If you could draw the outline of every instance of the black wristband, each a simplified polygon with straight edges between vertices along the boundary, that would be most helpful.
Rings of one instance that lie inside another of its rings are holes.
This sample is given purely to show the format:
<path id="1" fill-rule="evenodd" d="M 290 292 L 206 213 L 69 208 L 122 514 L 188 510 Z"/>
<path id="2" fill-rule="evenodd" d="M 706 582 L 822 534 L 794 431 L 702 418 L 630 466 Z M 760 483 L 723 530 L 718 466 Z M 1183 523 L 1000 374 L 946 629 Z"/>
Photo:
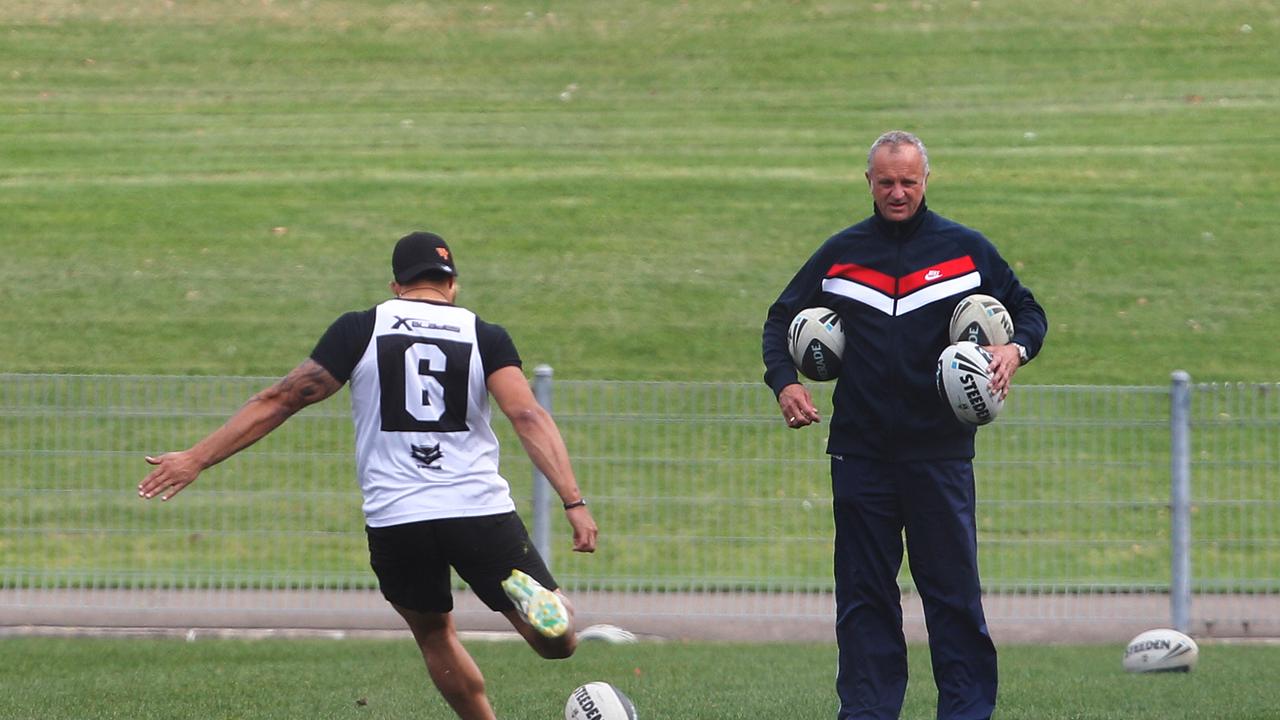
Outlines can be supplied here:
<path id="1" fill-rule="evenodd" d="M 587 502 L 585 498 L 581 498 L 576 501 L 569 503 L 564 503 L 563 506 L 565 510 L 573 509 L 573 508 L 586 506 Z"/>

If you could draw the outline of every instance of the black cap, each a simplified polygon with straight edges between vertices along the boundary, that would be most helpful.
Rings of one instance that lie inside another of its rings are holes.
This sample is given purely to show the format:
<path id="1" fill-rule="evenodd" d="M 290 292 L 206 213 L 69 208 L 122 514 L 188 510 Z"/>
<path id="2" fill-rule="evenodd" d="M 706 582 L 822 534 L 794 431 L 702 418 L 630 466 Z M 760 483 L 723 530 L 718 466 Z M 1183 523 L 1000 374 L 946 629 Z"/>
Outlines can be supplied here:
<path id="1" fill-rule="evenodd" d="M 395 246 L 392 258 L 393 275 L 397 283 L 406 283 L 428 272 L 439 272 L 456 276 L 457 273 L 452 254 L 443 238 L 431 232 L 414 232 L 401 238 Z"/>

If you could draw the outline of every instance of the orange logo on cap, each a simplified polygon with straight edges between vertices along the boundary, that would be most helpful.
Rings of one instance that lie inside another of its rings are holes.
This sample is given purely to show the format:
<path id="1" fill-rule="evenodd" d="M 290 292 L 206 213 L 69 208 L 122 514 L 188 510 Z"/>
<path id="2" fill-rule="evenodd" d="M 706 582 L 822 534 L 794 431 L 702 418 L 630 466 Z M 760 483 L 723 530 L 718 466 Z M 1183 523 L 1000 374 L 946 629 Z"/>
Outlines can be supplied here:
<path id="1" fill-rule="evenodd" d="M 439 247 L 434 248 L 441 258 L 447 261 L 449 260 L 449 251 L 445 248 Z"/>

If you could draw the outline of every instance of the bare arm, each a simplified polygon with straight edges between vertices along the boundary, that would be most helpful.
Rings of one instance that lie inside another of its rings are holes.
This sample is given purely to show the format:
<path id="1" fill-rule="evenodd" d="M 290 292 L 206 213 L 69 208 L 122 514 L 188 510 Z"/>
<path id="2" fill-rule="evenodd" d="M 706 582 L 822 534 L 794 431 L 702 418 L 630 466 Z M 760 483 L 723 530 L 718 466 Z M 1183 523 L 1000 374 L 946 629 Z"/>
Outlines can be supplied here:
<path id="1" fill-rule="evenodd" d="M 309 358 L 275 384 L 254 396 L 223 425 L 187 450 L 146 457 L 146 462 L 155 466 L 138 486 L 138 494 L 146 500 L 162 493 L 161 500 L 168 500 L 194 481 L 201 471 L 233 455 L 264 437 L 301 409 L 331 396 L 341 387 L 341 383 L 319 364 Z"/>
<path id="2" fill-rule="evenodd" d="M 488 388 L 502 411 L 510 420 L 527 453 L 534 464 L 546 477 L 563 502 L 572 503 L 582 498 L 563 439 L 552 417 L 537 402 L 524 375 L 518 367 L 506 366 L 490 374 L 487 380 Z M 598 531 L 594 520 L 587 506 L 581 505 L 565 511 L 574 532 L 574 551 L 591 552 L 595 550 Z"/>

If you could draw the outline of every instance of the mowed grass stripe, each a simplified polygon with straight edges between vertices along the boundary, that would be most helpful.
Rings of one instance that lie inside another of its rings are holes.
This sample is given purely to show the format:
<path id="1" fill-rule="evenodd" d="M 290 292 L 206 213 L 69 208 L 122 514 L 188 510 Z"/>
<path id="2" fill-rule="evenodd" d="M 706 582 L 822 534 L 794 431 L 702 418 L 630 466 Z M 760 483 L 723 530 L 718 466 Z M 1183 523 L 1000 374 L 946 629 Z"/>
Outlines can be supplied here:
<path id="1" fill-rule="evenodd" d="M 14 709 L 25 715 L 58 720 L 128 717 L 137 720 L 224 717 L 282 718 L 313 717 L 449 717 L 449 710 L 424 677 L 419 656 L 409 637 L 390 639 L 221 640 L 198 636 L 194 643 L 167 638 L 8 638 L 0 647 Z M 585 642 L 573 658 L 560 662 L 540 662 L 520 642 L 484 642 L 468 638 L 464 642 L 485 674 L 488 690 L 499 716 L 513 720 L 543 720 L 560 715 L 571 690 L 584 682 L 599 680 L 617 685 L 635 702 L 640 717 L 691 717 L 727 720 L 830 717 L 838 708 L 833 689 L 835 649 L 831 644 L 652 643 L 618 646 Z M 1274 702 L 1266 691 L 1280 647 L 1204 644 L 1197 668 L 1190 674 L 1130 675 L 1120 669 L 1124 638 L 1112 644 L 1088 647 L 1002 645 L 999 717 L 1010 719 L 1126 720 L 1147 715 L 1175 720 L 1254 720 L 1274 715 Z M 902 717 L 933 717 L 936 691 L 931 682 L 928 647 L 913 645 L 909 652 L 909 683 Z"/>

